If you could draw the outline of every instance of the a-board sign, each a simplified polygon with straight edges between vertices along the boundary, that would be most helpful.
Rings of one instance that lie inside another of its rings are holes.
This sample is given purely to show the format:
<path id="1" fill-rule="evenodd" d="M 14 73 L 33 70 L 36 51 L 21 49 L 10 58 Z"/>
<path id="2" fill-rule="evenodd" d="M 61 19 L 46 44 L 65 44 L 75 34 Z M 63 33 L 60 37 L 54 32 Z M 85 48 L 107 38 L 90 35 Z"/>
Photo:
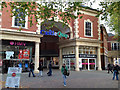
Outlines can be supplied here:
<path id="1" fill-rule="evenodd" d="M 20 76 L 22 69 L 23 68 L 15 67 L 9 67 L 8 69 L 7 80 L 6 78 L 6 83 L 5 87 L 14 88 L 19 88 L 20 82 Z"/>

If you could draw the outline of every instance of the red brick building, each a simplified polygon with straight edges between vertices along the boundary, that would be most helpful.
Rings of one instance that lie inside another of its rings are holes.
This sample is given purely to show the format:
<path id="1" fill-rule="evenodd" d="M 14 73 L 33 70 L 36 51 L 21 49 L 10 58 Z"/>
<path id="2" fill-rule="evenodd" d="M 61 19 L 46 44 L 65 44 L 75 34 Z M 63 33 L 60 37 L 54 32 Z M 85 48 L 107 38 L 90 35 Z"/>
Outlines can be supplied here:
<path id="1" fill-rule="evenodd" d="M 107 41 L 108 39 L 108 35 L 105 27 L 103 26 L 105 25 L 100 25 L 101 31 L 101 43 L 102 41 L 101 46 L 101 62 L 102 68 L 103 70 L 107 69 L 108 59 L 108 45 Z"/>
<path id="2" fill-rule="evenodd" d="M 116 63 L 120 65 L 120 42 L 118 42 L 117 38 L 114 37 L 115 35 L 111 33 L 108 33 L 109 37 L 108 38 L 108 55 L 109 63 L 113 64 L 117 64 Z"/>
<path id="3" fill-rule="evenodd" d="M 44 34 L 40 31 L 45 29 L 46 25 L 48 25 L 52 21 L 46 22 L 43 20 L 39 20 L 39 22 L 44 22 L 44 24 L 42 25 L 38 25 L 35 23 L 31 28 L 28 21 L 30 17 L 25 17 L 26 23 L 25 22 L 23 26 L 22 24 L 22 29 L 23 30 L 19 31 L 19 25 L 18 21 L 14 15 L 14 17 L 10 17 L 10 11 L 6 12 L 7 8 L 9 11 L 9 7 L 3 9 L 2 14 L 2 23 L 0 32 L 2 35 L 1 40 L 2 38 L 2 45 L 3 49 L 0 52 L 4 53 L 2 59 L 7 61 L 9 60 L 10 61 L 14 60 L 11 65 L 17 64 L 20 60 L 25 61 L 31 61 L 29 60 L 33 58 L 33 59 L 35 63 L 35 70 L 37 71 L 38 66 L 39 64 L 39 60 L 41 60 L 46 66 L 48 63 L 48 61 L 52 60 L 54 65 L 59 66 L 60 69 L 63 63 L 65 63 L 68 67 L 70 69 L 74 69 L 74 67 L 76 71 L 79 71 L 79 67 L 85 70 L 97 70 L 95 69 L 101 70 L 101 69 L 105 67 L 104 59 L 102 59 L 102 68 L 101 67 L 101 58 L 107 56 L 106 50 L 107 48 L 106 39 L 107 41 L 107 35 L 106 30 L 102 29 L 102 32 L 100 28 L 99 18 L 95 17 L 96 16 L 98 11 L 93 9 L 85 9 L 78 12 L 85 13 L 83 14 L 79 15 L 77 19 L 73 20 L 72 19 L 70 23 L 64 27 L 62 27 L 62 23 L 65 23 L 59 18 L 61 17 L 57 17 L 57 20 L 54 21 L 57 26 L 56 28 L 55 26 L 50 30 L 52 31 L 48 30 L 48 32 L 52 32 L 54 31 L 53 35 L 43 35 Z M 26 59 L 23 55 L 21 60 L 20 51 L 24 51 L 26 50 L 30 52 L 27 59 Z M 65 34 L 69 35 L 69 39 L 67 39 L 61 38 L 58 34 L 56 37 L 55 33 L 59 33 L 61 35 Z M 80 20 L 79 18 L 81 15 L 84 17 Z M 73 13 L 76 15 L 77 11 Z M 102 40 L 102 44 L 101 46 L 101 42 Z M 34 18 L 33 21 L 34 23 Z M 45 34 L 45 30 L 44 33 Z"/>

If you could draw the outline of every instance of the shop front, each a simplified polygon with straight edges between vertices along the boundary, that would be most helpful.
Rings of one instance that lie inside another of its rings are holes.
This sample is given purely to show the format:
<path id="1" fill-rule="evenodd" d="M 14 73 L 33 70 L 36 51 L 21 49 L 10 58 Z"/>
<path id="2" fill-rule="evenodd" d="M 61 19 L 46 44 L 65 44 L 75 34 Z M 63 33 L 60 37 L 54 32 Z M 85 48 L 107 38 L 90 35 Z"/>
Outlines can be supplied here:
<path id="1" fill-rule="evenodd" d="M 97 55 L 93 55 L 85 54 L 79 54 L 79 68 L 80 68 L 84 70 L 96 70 L 96 61 Z"/>
<path id="2" fill-rule="evenodd" d="M 2 40 L 2 49 L 1 54 L 2 52 L 3 67 L 3 73 L 7 73 L 8 67 L 21 67 L 23 71 L 27 71 L 29 70 L 25 68 L 28 68 L 30 60 L 32 59 L 33 52 L 35 44 L 36 43 L 26 41 L 22 41 L 8 40 Z"/>

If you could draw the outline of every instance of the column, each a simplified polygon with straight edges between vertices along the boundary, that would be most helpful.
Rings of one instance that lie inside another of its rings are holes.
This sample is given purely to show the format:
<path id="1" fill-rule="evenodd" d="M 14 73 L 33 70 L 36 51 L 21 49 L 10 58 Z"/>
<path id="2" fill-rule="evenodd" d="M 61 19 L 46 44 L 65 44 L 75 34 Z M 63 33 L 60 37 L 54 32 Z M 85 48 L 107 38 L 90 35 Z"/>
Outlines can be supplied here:
<path id="1" fill-rule="evenodd" d="M 75 66 L 75 70 L 78 71 L 79 71 L 79 46 L 75 46 L 75 61 L 76 59 Z"/>
<path id="2" fill-rule="evenodd" d="M 88 70 L 90 70 L 89 59 L 88 60 Z"/>
<path id="3" fill-rule="evenodd" d="M 39 42 L 36 42 L 35 45 L 35 67 L 34 71 L 37 72 L 38 72 L 39 62 Z"/>
<path id="4" fill-rule="evenodd" d="M 98 47 L 97 50 L 97 58 L 98 70 L 102 70 L 101 67 L 101 60 L 100 51 L 100 47 Z"/>
<path id="5" fill-rule="evenodd" d="M 59 51 L 59 69 L 63 68 L 62 67 L 63 62 L 62 57 L 62 48 L 60 48 Z"/>

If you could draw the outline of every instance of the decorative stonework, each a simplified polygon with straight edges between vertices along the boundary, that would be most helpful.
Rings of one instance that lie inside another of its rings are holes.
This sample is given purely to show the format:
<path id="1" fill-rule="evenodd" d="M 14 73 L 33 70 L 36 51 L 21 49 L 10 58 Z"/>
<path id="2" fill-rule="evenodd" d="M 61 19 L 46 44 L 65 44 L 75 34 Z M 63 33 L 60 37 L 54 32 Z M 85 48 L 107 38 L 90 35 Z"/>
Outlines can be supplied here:
<path id="1" fill-rule="evenodd" d="M 74 34 L 75 34 L 74 38 L 79 38 L 78 32 L 79 33 L 78 29 L 78 25 L 79 21 L 78 23 L 78 18 L 76 18 L 74 24 L 74 30 L 75 28 Z M 74 15 L 77 16 L 77 11 L 76 12 L 75 10 Z"/>
<path id="2" fill-rule="evenodd" d="M 100 40 L 100 16 L 98 19 L 98 23 L 97 21 L 98 25 L 98 40 Z"/>

